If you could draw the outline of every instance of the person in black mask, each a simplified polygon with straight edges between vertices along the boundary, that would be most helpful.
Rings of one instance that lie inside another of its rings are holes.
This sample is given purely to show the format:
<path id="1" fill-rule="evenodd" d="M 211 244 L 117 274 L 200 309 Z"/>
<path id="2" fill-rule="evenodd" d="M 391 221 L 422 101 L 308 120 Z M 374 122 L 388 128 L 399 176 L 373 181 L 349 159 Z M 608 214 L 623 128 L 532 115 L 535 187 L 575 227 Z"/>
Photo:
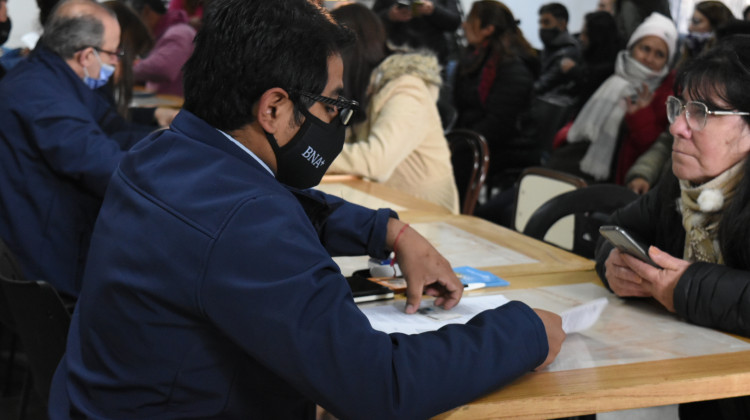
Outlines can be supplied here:
<path id="1" fill-rule="evenodd" d="M 193 54 L 184 67 L 185 105 L 168 129 L 144 138 L 130 152 L 111 179 L 92 240 L 82 291 L 70 328 L 67 351 L 58 368 L 50 394 L 50 418 L 180 418 L 184 419 L 315 418 L 316 402 L 338 418 L 425 419 L 476 398 L 555 358 L 564 337 L 559 316 L 514 302 L 481 313 L 466 324 L 421 334 L 388 334 L 374 330 L 354 302 L 348 284 L 331 256 L 364 254 L 383 259 L 393 250 L 407 280 L 406 313 L 416 313 L 423 291 L 436 297 L 435 303 L 449 309 L 458 304 L 463 288 L 449 264 L 426 240 L 387 209 L 371 210 L 306 187 L 315 186 L 340 148 L 357 104 L 342 97 L 344 68 L 341 53 L 354 37 L 319 7 L 306 0 L 212 0 L 206 11 Z"/>
<path id="2" fill-rule="evenodd" d="M 559 3 L 549 3 L 539 8 L 539 36 L 544 46 L 541 57 L 542 63 L 541 75 L 534 84 L 534 94 L 538 96 L 556 96 L 562 99 L 569 95 L 563 92 L 572 90 L 570 84 L 577 82 L 575 73 L 564 73 L 561 63 L 565 57 L 577 63 L 581 58 L 581 47 L 577 40 L 567 31 L 568 11 L 566 7 Z"/>

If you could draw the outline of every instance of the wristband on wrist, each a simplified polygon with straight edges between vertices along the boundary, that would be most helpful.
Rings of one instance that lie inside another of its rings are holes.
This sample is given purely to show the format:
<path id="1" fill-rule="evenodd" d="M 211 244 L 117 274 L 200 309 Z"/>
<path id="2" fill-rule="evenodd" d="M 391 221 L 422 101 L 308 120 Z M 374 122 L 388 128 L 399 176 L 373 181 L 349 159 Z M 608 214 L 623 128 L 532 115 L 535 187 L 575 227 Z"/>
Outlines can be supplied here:
<path id="1" fill-rule="evenodd" d="M 391 261 L 390 265 L 393 267 L 395 263 L 396 259 L 396 252 L 397 254 L 396 247 L 398 242 L 400 238 L 400 237 L 403 233 L 410 225 L 407 223 L 401 228 L 396 237 L 394 241 L 393 250 L 394 255 Z"/>

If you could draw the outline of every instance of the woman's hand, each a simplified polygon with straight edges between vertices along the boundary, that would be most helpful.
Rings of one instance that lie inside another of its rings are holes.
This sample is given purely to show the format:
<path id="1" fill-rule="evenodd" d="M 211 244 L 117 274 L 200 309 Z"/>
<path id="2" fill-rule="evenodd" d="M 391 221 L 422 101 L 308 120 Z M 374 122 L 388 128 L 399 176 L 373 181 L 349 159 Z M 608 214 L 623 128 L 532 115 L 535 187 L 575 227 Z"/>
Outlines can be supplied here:
<path id="1" fill-rule="evenodd" d="M 675 312 L 674 303 L 674 290 L 678 282 L 691 263 L 685 260 L 674 257 L 653 246 L 649 247 L 649 255 L 654 262 L 662 268 L 657 268 L 628 255 L 624 255 L 624 261 L 630 268 L 641 280 L 641 285 L 649 294 L 655 298 L 667 309 L 671 312 Z"/>
<path id="2" fill-rule="evenodd" d="M 626 97 L 626 103 L 627 107 L 626 110 L 627 114 L 632 114 L 644 108 L 650 104 L 654 97 L 654 93 L 650 91 L 649 87 L 644 83 L 643 83 L 640 89 L 636 89 L 636 95 L 633 97 Z"/>
<path id="3" fill-rule="evenodd" d="M 606 273 L 605 276 L 610 287 L 615 294 L 621 297 L 652 297 L 650 291 L 646 289 L 643 283 L 643 279 L 632 269 L 625 258 L 629 257 L 634 260 L 636 259 L 623 253 L 618 248 L 613 248 L 605 262 Z"/>
<path id="4" fill-rule="evenodd" d="M 650 184 L 642 177 L 638 177 L 633 179 L 627 184 L 627 188 L 636 193 L 642 195 L 648 192 L 650 188 Z"/>

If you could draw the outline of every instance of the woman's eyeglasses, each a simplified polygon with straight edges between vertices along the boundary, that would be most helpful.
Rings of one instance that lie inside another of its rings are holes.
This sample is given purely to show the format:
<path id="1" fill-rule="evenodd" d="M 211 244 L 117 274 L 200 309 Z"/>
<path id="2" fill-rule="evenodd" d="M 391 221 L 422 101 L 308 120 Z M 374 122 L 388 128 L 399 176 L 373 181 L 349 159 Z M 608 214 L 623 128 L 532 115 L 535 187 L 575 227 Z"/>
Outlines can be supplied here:
<path id="1" fill-rule="evenodd" d="M 359 105 L 357 101 L 347 99 L 340 96 L 336 99 L 303 91 L 295 91 L 299 94 L 317 102 L 323 103 L 328 105 L 335 106 L 338 112 L 338 116 L 341 122 L 345 126 L 347 126 L 355 112 L 359 109 Z"/>
<path id="2" fill-rule="evenodd" d="M 670 124 L 674 123 L 684 109 L 687 122 L 691 130 L 700 131 L 705 127 L 708 115 L 737 115 L 746 116 L 750 115 L 748 112 L 720 110 L 709 110 L 707 106 L 703 102 L 692 101 L 684 103 L 679 99 L 673 96 L 669 96 L 666 103 L 667 115 Z"/>

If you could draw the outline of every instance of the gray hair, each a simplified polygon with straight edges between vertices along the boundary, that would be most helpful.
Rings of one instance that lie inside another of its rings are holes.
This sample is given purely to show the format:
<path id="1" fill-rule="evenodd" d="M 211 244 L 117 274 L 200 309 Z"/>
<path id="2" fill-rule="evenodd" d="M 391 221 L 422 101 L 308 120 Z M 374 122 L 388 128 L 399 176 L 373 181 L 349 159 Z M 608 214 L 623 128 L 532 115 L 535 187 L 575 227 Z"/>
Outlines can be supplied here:
<path id="1" fill-rule="evenodd" d="M 41 43 L 64 59 L 72 58 L 75 52 L 87 47 L 99 47 L 103 44 L 104 30 L 104 24 L 102 20 L 108 16 L 116 20 L 116 16 L 112 10 L 103 6 L 92 0 L 63 0 L 58 3 L 52 11 L 45 25 Z"/>
<path id="2" fill-rule="evenodd" d="M 87 47 L 99 47 L 103 44 L 104 27 L 103 23 L 98 19 L 89 15 L 72 17 L 64 16 L 54 16 L 46 23 L 41 43 L 45 46 L 64 59 L 72 58 L 75 52 Z"/>

